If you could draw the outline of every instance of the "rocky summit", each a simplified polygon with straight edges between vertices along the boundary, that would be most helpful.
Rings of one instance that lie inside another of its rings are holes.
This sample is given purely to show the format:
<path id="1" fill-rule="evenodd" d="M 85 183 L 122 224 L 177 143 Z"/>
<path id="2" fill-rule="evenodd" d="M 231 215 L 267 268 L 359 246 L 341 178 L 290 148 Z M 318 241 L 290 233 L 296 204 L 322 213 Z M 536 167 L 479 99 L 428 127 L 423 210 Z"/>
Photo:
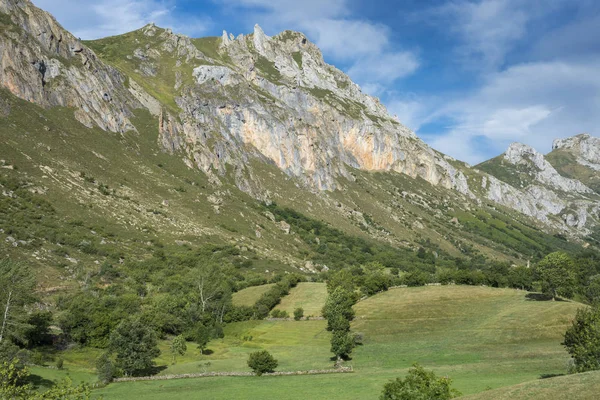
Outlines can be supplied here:
<path id="1" fill-rule="evenodd" d="M 385 108 L 378 99 L 368 95 L 343 72 L 324 61 L 320 49 L 301 32 L 285 31 L 269 38 L 257 24 L 251 34 L 235 36 L 224 31 L 221 37 L 191 38 L 151 24 L 124 35 L 81 42 L 28 0 L 0 0 L 0 69 L 3 171 L 27 182 L 37 195 L 50 200 L 60 213 L 72 207 L 87 207 L 84 216 L 141 232 L 168 231 L 178 244 L 212 235 L 258 251 L 298 268 L 313 264 L 291 231 L 259 209 L 260 204 L 279 204 L 335 226 L 345 232 L 412 249 L 426 244 L 451 254 L 463 254 L 468 247 L 492 256 L 519 258 L 527 255 L 513 244 L 516 236 L 503 230 L 506 241 L 499 244 L 478 225 L 496 219 L 523 227 L 524 234 L 566 238 L 577 246 L 596 244 L 600 212 L 600 139 L 585 134 L 555 141 L 551 154 L 544 155 L 523 144 L 513 143 L 505 154 L 473 167 L 430 148 Z M 93 194 L 99 190 L 110 194 L 99 198 Z M 85 178 L 93 172 L 104 180 Z"/>

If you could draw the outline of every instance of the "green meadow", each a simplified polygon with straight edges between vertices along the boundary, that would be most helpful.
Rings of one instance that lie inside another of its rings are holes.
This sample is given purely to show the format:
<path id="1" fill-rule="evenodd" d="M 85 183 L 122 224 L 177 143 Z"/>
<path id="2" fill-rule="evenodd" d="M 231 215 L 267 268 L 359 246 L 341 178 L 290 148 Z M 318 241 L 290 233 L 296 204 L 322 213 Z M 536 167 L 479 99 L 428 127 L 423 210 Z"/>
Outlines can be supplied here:
<path id="1" fill-rule="evenodd" d="M 364 344 L 356 349 L 347 364 L 353 366 L 355 372 L 348 374 L 271 377 L 219 377 L 142 382 L 114 383 L 95 392 L 107 399 L 139 398 L 144 399 L 256 399 L 377 399 L 384 384 L 389 380 L 403 375 L 415 361 L 441 375 L 451 376 L 456 388 L 466 395 L 480 394 L 484 399 L 489 390 L 512 387 L 533 380 L 532 387 L 553 387 L 554 379 L 542 379 L 566 373 L 568 356 L 561 344 L 562 336 L 575 312 L 583 304 L 567 301 L 539 301 L 537 295 L 518 290 L 465 286 L 430 286 L 415 288 L 396 288 L 359 302 L 355 307 L 356 315 L 352 330 L 364 335 Z M 247 371 L 246 361 L 248 353 L 257 349 L 268 349 L 279 361 L 278 370 L 287 371 L 331 367 L 329 348 L 329 334 L 325 329 L 325 321 L 255 321 L 228 324 L 224 339 L 213 341 L 208 346 L 212 353 L 201 355 L 190 342 L 187 354 L 171 366 L 166 341 L 162 346 L 163 354 L 156 364 L 167 366 L 160 374 L 212 371 Z M 581 378 L 587 383 L 600 384 L 600 375 Z"/>

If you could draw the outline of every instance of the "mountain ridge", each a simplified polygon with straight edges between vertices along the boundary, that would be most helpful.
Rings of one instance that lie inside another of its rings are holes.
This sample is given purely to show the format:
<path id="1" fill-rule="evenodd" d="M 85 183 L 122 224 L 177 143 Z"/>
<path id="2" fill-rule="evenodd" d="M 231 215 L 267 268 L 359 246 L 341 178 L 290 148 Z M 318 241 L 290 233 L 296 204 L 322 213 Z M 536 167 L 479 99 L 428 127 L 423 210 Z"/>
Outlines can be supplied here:
<path id="1" fill-rule="evenodd" d="M 66 216 L 68 207 L 81 207 L 81 219 L 98 219 L 148 238 L 164 236 L 172 243 L 196 243 L 212 236 L 297 268 L 312 269 L 314 243 L 301 240 L 287 221 L 270 217 L 261 204 L 281 204 L 354 235 L 413 250 L 423 246 L 437 254 L 474 257 L 480 253 L 493 258 L 521 259 L 557 246 L 589 245 L 598 220 L 598 201 L 595 193 L 564 193 L 532 176 L 530 187 L 521 187 L 492 168 L 472 167 L 430 148 L 413 133 L 396 121 L 376 99 L 364 94 L 345 74 L 324 62 L 320 50 L 299 32 L 285 31 L 270 38 L 258 27 L 249 35 L 193 39 L 151 24 L 127 34 L 80 43 L 48 15 L 27 1 L 0 0 L 3 29 L 0 33 L 0 84 L 27 104 L 4 95 L 8 109 L 3 137 L 3 173 L 26 180 Z M 40 61 L 52 72 L 41 74 Z M 562 243 L 566 234 L 575 244 Z M 28 50 L 19 54 L 18 45 Z"/>

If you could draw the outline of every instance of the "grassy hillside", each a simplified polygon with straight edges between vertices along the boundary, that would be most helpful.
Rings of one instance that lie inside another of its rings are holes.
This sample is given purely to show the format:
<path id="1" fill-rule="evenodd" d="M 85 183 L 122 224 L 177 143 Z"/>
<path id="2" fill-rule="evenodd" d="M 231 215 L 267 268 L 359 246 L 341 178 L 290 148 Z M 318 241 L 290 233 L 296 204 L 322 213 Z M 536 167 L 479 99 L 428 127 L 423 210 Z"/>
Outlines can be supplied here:
<path id="1" fill-rule="evenodd" d="M 291 290 L 289 295 L 284 297 L 279 305 L 275 309 L 286 311 L 292 316 L 295 309 L 300 307 L 303 308 L 305 316 L 320 316 L 327 296 L 327 289 L 324 283 L 301 282 L 296 287 Z"/>
<path id="2" fill-rule="evenodd" d="M 233 294 L 232 299 L 233 305 L 238 306 L 250 306 L 254 305 L 259 298 L 273 286 L 273 284 L 266 284 L 264 285 L 254 286 L 246 288 L 237 292 Z"/>
<path id="3" fill-rule="evenodd" d="M 348 375 L 246 378 L 206 378 L 153 382 L 117 383 L 99 391 L 107 400 L 133 396 L 151 399 L 169 397 L 174 399 L 196 397 L 215 399 L 241 398 L 288 399 L 377 399 L 385 382 L 398 376 L 403 376 L 412 363 L 418 362 L 440 374 L 452 377 L 456 387 L 466 395 L 537 379 L 541 377 L 565 372 L 568 355 L 560 344 L 567 325 L 581 304 L 572 302 L 537 301 L 535 295 L 516 290 L 461 286 L 429 286 L 431 287 L 393 289 L 363 301 L 355 306 L 357 316 L 352 329 L 365 335 L 364 345 L 355 350 L 351 364 L 356 372 Z M 233 337 L 254 336 L 250 343 L 237 339 L 237 345 L 224 350 L 220 341 L 211 342 L 209 348 L 216 349 L 215 354 L 169 366 L 170 371 L 197 372 L 200 364 L 211 360 L 213 370 L 244 369 L 245 354 L 252 348 L 267 348 L 280 360 L 280 371 L 331 365 L 325 321 L 302 321 L 270 322 L 232 323 L 228 328 Z"/>
<path id="4" fill-rule="evenodd" d="M 565 400 L 593 400 L 597 399 L 600 392 L 600 371 L 592 372 L 542 379 L 504 388 L 484 392 L 476 395 L 468 396 L 460 398 L 466 400 L 485 400 L 489 399 L 506 400 L 542 399 Z"/>

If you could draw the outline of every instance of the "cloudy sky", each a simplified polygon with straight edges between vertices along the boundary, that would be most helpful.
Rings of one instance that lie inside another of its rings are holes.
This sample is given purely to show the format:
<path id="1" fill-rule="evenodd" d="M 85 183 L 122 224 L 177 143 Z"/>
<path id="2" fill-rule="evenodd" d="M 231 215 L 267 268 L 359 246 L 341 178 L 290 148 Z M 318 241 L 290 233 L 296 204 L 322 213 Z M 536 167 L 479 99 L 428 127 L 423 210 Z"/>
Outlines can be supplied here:
<path id="1" fill-rule="evenodd" d="M 587 132 L 600 137 L 600 0 L 397 0 L 242 0 L 33 0 L 35 4 L 53 13 L 61 23 L 79 37 L 90 39 L 127 32 L 151 22 L 194 37 L 220 35 L 223 29 L 235 34 L 251 32 L 254 24 L 259 23 L 270 36 L 288 28 L 301 31 L 321 47 L 327 61 L 348 73 L 366 91 L 381 98 L 390 111 L 436 149 L 474 164 L 499 154 L 513 141 L 525 142 L 544 152 L 549 151 L 553 139 Z"/>

